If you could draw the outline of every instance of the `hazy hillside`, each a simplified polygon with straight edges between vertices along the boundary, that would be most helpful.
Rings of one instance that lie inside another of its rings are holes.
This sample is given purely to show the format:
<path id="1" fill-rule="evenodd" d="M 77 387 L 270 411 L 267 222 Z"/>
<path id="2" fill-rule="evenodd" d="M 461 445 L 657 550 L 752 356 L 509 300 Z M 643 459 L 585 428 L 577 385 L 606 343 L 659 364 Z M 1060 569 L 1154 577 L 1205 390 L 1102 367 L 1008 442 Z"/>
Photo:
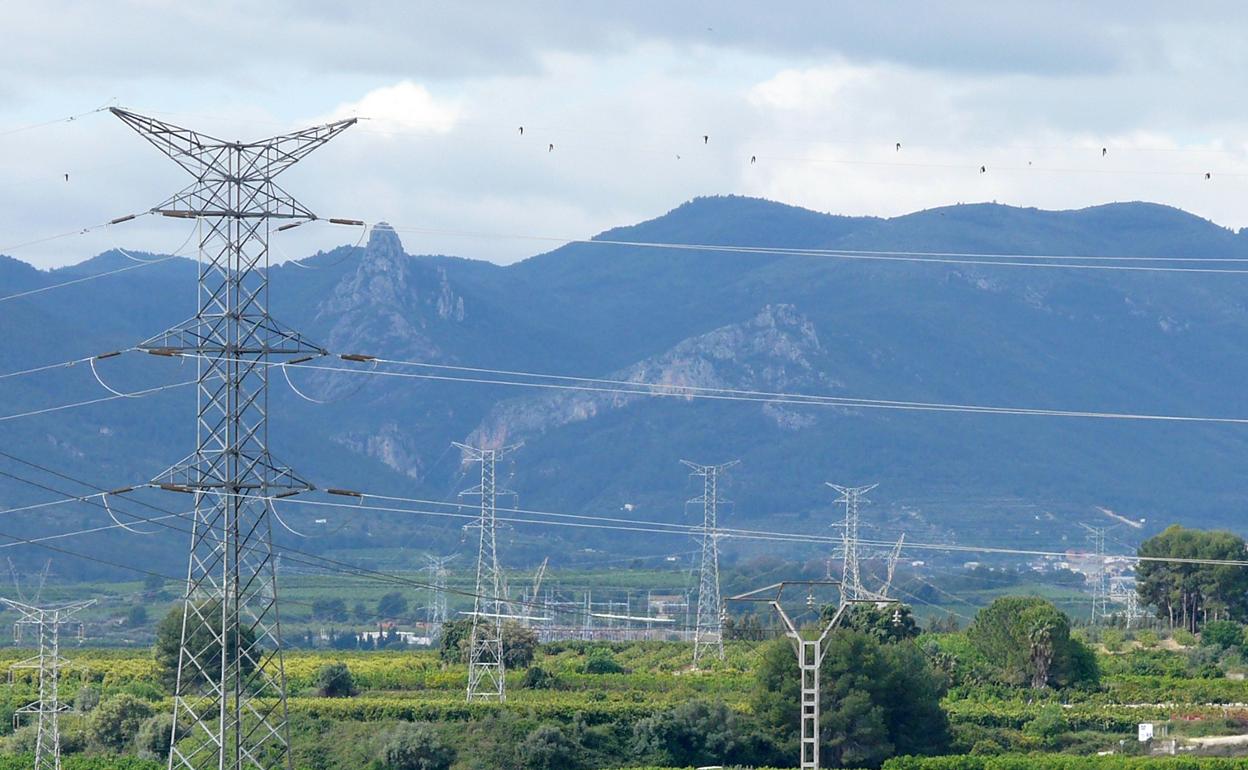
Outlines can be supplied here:
<path id="1" fill-rule="evenodd" d="M 345 247 L 272 269 L 272 312 L 330 349 L 441 363 L 750 389 L 920 401 L 1182 414 L 1248 415 L 1244 380 L 1248 316 L 1240 276 L 1015 268 L 570 245 L 507 267 L 457 258 L 407 255 L 393 230 L 377 227 L 363 250 Z M 373 377 L 319 376 L 292 370 L 297 386 L 316 398 L 343 399 L 321 406 L 296 398 L 275 372 L 273 386 L 273 451 L 319 483 L 449 500 L 465 482 L 450 440 L 524 441 L 508 480 L 527 506 L 576 513 L 612 513 L 629 504 L 632 516 L 679 521 L 691 491 L 679 460 L 743 460 L 732 477 L 733 523 L 821 532 L 833 516 L 824 482 L 880 484 L 869 518 L 928 537 L 980 542 L 1083 543 L 1066 523 L 1098 517 L 1100 505 L 1156 526 L 1173 520 L 1235 526 L 1245 499 L 1239 476 L 1248 432 L 1237 427 L 837 409 L 729 402 L 685 402 Z M 727 197 L 694 200 L 657 219 L 602 234 L 606 240 L 950 252 L 1248 257 L 1248 238 L 1175 209 L 1137 202 L 1060 213 L 985 204 L 948 207 L 890 219 L 835 217 L 755 199 Z M 132 345 L 193 312 L 193 264 L 179 260 L 0 305 L 0 371 Z M 191 389 L 0 423 L 0 442 L 13 453 L 114 486 L 151 477 L 193 446 Z M 307 541 L 305 548 L 458 543 L 458 524 L 396 516 L 385 522 L 357 513 L 333 541 Z M 105 395 L 83 367 L 0 381 L 4 414 Z M 0 258 L 0 294 L 130 263 L 117 253 L 49 274 Z M 116 388 L 192 377 L 194 364 L 136 357 L 104 362 Z M 512 534 L 516 559 L 604 543 L 602 533 L 521 529 Z M 0 503 L 23 502 L 41 495 L 8 480 L 0 482 Z M 638 539 L 619 545 L 637 553 L 681 550 L 686 544 Z M 67 524 L 98 520 L 102 513 L 87 507 L 64 516 Z M 13 518 L 5 532 L 33 531 L 37 522 Z"/>

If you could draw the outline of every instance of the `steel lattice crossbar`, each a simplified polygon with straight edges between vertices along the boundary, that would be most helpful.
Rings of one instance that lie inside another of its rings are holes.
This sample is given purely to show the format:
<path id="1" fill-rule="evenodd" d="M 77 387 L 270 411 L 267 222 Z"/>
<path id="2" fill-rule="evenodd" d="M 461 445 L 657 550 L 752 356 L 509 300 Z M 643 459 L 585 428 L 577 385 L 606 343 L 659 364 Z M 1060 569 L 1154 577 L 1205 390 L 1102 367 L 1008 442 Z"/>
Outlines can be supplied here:
<path id="1" fill-rule="evenodd" d="M 199 304 L 194 317 L 139 345 L 141 349 L 165 355 L 194 354 L 198 367 L 197 444 L 194 452 L 155 480 L 167 488 L 194 494 L 195 504 L 174 702 L 174 723 L 169 768 L 291 768 L 275 569 L 268 498 L 306 491 L 312 487 L 273 459 L 267 446 L 269 357 L 324 353 L 268 316 L 268 242 L 271 219 L 316 219 L 273 181 L 277 175 L 356 122 L 348 119 L 251 143 L 230 142 L 115 108 L 112 112 L 194 177 L 196 181 L 151 211 L 172 217 L 196 219 L 200 224 Z"/>

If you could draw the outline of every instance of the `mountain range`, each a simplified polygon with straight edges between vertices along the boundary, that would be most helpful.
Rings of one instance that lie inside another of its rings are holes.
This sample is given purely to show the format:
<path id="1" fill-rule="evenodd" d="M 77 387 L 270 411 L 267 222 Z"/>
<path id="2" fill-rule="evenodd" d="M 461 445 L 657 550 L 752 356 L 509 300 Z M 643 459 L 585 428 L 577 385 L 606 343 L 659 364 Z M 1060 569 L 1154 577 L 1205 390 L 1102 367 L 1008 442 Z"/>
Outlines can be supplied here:
<path id="1" fill-rule="evenodd" d="M 364 245 L 338 248 L 270 268 L 272 315 L 330 350 L 431 364 L 729 389 L 905 401 L 1143 414 L 1247 416 L 1248 275 L 1222 272 L 1085 269 L 977 264 L 1012 260 L 965 255 L 1067 255 L 1248 260 L 1248 236 L 1176 209 L 1138 201 L 1060 212 L 982 204 L 949 206 L 892 218 L 834 216 L 758 199 L 731 196 L 694 199 L 657 218 L 504 266 L 460 257 L 418 254 L 419 238 L 377 224 Z M 291 370 L 272 372 L 270 447 L 317 484 L 450 502 L 475 480 L 450 442 L 523 445 L 499 469 L 525 509 L 696 524 L 701 513 L 683 502 L 700 493 L 679 461 L 742 463 L 727 472 L 723 525 L 830 535 L 839 516 L 826 483 L 879 485 L 863 511 L 864 533 L 890 538 L 903 529 L 911 540 L 1084 548 L 1077 522 L 1113 524 L 1124 548 L 1171 522 L 1239 529 L 1245 498 L 1239 467 L 1248 447 L 1248 425 L 915 411 L 757 401 L 652 398 L 617 392 L 539 389 L 460 381 Z M 195 262 L 175 259 L 0 303 L 0 373 L 126 348 L 194 314 Z M 0 422 L 0 445 L 10 453 L 111 489 L 153 477 L 194 447 L 194 389 L 181 389 Z M 333 527 L 332 535 L 301 546 L 385 562 L 417 564 L 420 551 L 459 548 L 462 519 L 322 508 L 291 515 L 291 528 Z M 576 559 L 609 549 L 626 556 L 688 551 L 687 539 L 650 533 L 517 524 L 507 537 L 513 560 Z M 107 395 L 84 364 L 0 381 L 0 416 Z M 155 255 L 111 251 L 71 267 L 42 272 L 16 259 L 0 256 L 0 296 L 126 267 Z M 98 362 L 100 377 L 122 391 L 193 377 L 194 363 L 131 354 Z M 24 536 L 106 523 L 98 509 L 85 505 L 6 519 L 0 532 Z M 112 530 L 98 537 L 164 559 L 181 534 L 149 538 Z M 50 493 L 1 477 L 0 508 L 45 499 Z M 1235 269 L 1243 263 L 1104 261 L 1103 266 Z M 766 252 L 655 248 L 640 243 L 775 247 Z M 877 251 L 870 260 L 801 253 L 802 249 Z M 949 255 L 927 263 L 880 258 L 908 250 Z M 378 370 L 471 377 L 463 371 L 384 366 Z M 85 488 L 44 475 L 49 487 L 81 494 Z M 776 549 L 775 543 L 740 542 L 725 550 Z M 0 460 L 0 470 L 30 475 L 29 467 Z"/>

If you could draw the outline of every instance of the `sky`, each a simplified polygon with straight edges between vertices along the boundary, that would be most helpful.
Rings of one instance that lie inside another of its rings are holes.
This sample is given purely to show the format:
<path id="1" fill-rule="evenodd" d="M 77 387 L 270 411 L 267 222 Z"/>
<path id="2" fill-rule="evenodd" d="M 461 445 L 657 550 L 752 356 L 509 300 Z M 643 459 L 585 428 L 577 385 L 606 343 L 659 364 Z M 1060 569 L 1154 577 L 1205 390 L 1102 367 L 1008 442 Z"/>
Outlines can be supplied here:
<path id="1" fill-rule="evenodd" d="M 0 252 L 45 268 L 75 263 L 113 247 L 171 253 L 191 235 L 187 222 L 148 217 L 78 235 L 80 229 L 155 206 L 190 181 L 181 170 L 100 107 L 117 105 L 226 139 L 258 139 L 329 120 L 357 116 L 361 122 L 284 174 L 281 185 L 320 216 L 390 222 L 400 229 L 408 252 L 451 254 L 508 263 L 551 247 L 533 237 L 581 237 L 657 216 L 698 195 L 749 194 L 837 214 L 888 216 L 973 200 L 1062 210 L 1131 199 L 1172 204 L 1231 228 L 1248 227 L 1248 46 L 1248 11 L 1235 3 L 1111 2 L 628 2 L 171 2 L 151 0 L 102 4 L 52 0 L 36 4 L 5 3 L 0 22 L 9 33 L 0 60 Z M 351 229 L 318 223 L 273 237 L 274 262 L 357 240 Z"/>

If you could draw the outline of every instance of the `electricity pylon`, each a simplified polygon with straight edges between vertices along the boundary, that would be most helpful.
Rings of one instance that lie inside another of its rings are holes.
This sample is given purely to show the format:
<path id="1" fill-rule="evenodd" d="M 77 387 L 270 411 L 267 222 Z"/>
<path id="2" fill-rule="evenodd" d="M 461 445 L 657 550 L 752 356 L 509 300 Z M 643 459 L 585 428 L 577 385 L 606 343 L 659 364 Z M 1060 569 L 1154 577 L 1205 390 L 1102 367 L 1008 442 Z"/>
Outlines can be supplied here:
<path id="1" fill-rule="evenodd" d="M 502 574 L 498 558 L 496 536 L 496 499 L 498 494 L 512 494 L 496 487 L 496 461 L 520 446 L 514 445 L 496 449 L 474 447 L 459 443 L 454 443 L 463 453 L 464 462 L 480 462 L 480 485 L 460 493 L 465 496 L 478 496 L 480 500 L 479 543 L 469 653 L 468 701 L 505 701 L 505 671 L 502 642 L 502 629 L 506 606 Z"/>
<path id="2" fill-rule="evenodd" d="M 704 465 L 685 460 L 680 461 L 691 469 L 691 476 L 701 477 L 703 490 L 700 496 L 688 500 L 687 504 L 701 504 L 703 511 L 703 523 L 701 533 L 701 558 L 697 607 L 694 637 L 693 663 L 696 668 L 709 648 L 720 660 L 724 659 L 723 635 L 723 617 L 720 588 L 718 554 L 718 507 L 721 500 L 719 496 L 719 475 L 724 471 L 738 464 L 737 460 L 717 465 Z"/>
<path id="3" fill-rule="evenodd" d="M 848 600 L 842 597 L 835 612 L 813 639 L 803 637 L 800 629 L 781 604 L 784 588 L 789 585 L 809 586 L 812 592 L 807 601 L 812 605 L 814 586 L 838 584 L 834 581 L 785 581 L 729 598 L 729 601 L 766 602 L 776 611 L 783 623 L 785 634 L 791 641 L 798 660 L 800 681 L 799 722 L 800 753 L 799 766 L 801 770 L 820 770 L 820 680 L 821 666 L 827 651 L 825 643 L 833 630 L 838 627 L 853 604 L 860 603 L 879 604 L 881 600 Z M 896 600 L 884 600 L 894 604 Z"/>
<path id="4" fill-rule="evenodd" d="M 446 566 L 459 555 L 453 554 L 445 556 L 436 556 L 426 554 L 426 561 L 432 587 L 432 595 L 428 613 L 431 636 L 435 637 L 440 635 L 443 626 L 448 618 L 447 600 L 446 595 L 448 570 Z"/>
<path id="5" fill-rule="evenodd" d="M 60 669 L 68 663 L 60 654 L 60 627 L 71 620 L 73 615 L 94 604 L 95 599 L 48 607 L 39 607 L 1 597 L 0 602 L 20 612 L 22 617 L 15 622 L 15 637 L 19 639 L 21 626 L 35 626 L 38 637 L 38 654 L 33 657 L 10 665 L 10 678 L 13 670 L 22 669 L 38 670 L 39 699 L 17 709 L 14 715 L 15 724 L 23 715 L 35 714 L 37 719 L 37 727 L 34 770 L 59 770 L 61 754 L 59 719 L 61 714 L 72 710 L 72 706 L 61 704 L 59 696 Z"/>
<path id="6" fill-rule="evenodd" d="M 845 514 L 842 526 L 842 538 L 841 553 L 842 557 L 841 602 L 853 601 L 865 598 L 867 593 L 862 585 L 859 562 L 859 504 L 865 501 L 865 495 L 875 488 L 879 484 L 857 487 L 840 486 L 826 481 L 826 485 L 840 493 L 840 497 L 834 502 L 845 504 Z"/>
<path id="7" fill-rule="evenodd" d="M 138 346 L 156 355 L 194 357 L 198 366 L 197 446 L 194 452 L 155 479 L 162 488 L 194 494 L 195 507 L 173 708 L 173 736 L 188 734 L 186 741 L 173 741 L 169 768 L 232 770 L 292 767 L 269 500 L 313 489 L 311 485 L 274 461 L 268 450 L 268 361 L 273 356 L 306 358 L 326 352 L 270 318 L 268 310 L 268 244 L 271 220 L 289 220 L 278 231 L 318 218 L 277 185 L 273 179 L 355 122 L 344 120 L 254 142 L 226 141 L 114 107 L 111 112 L 194 177 L 193 183 L 150 211 L 170 217 L 199 221 L 198 309 L 192 318 Z"/>
<path id="8" fill-rule="evenodd" d="M 1091 621 L 1094 625 L 1099 619 L 1104 620 L 1107 616 L 1108 589 L 1106 563 L 1105 540 L 1108 527 L 1095 527 L 1081 522 L 1080 526 L 1089 532 L 1087 539 L 1093 543 L 1095 554 L 1094 572 L 1092 574 L 1092 591 Z"/>

